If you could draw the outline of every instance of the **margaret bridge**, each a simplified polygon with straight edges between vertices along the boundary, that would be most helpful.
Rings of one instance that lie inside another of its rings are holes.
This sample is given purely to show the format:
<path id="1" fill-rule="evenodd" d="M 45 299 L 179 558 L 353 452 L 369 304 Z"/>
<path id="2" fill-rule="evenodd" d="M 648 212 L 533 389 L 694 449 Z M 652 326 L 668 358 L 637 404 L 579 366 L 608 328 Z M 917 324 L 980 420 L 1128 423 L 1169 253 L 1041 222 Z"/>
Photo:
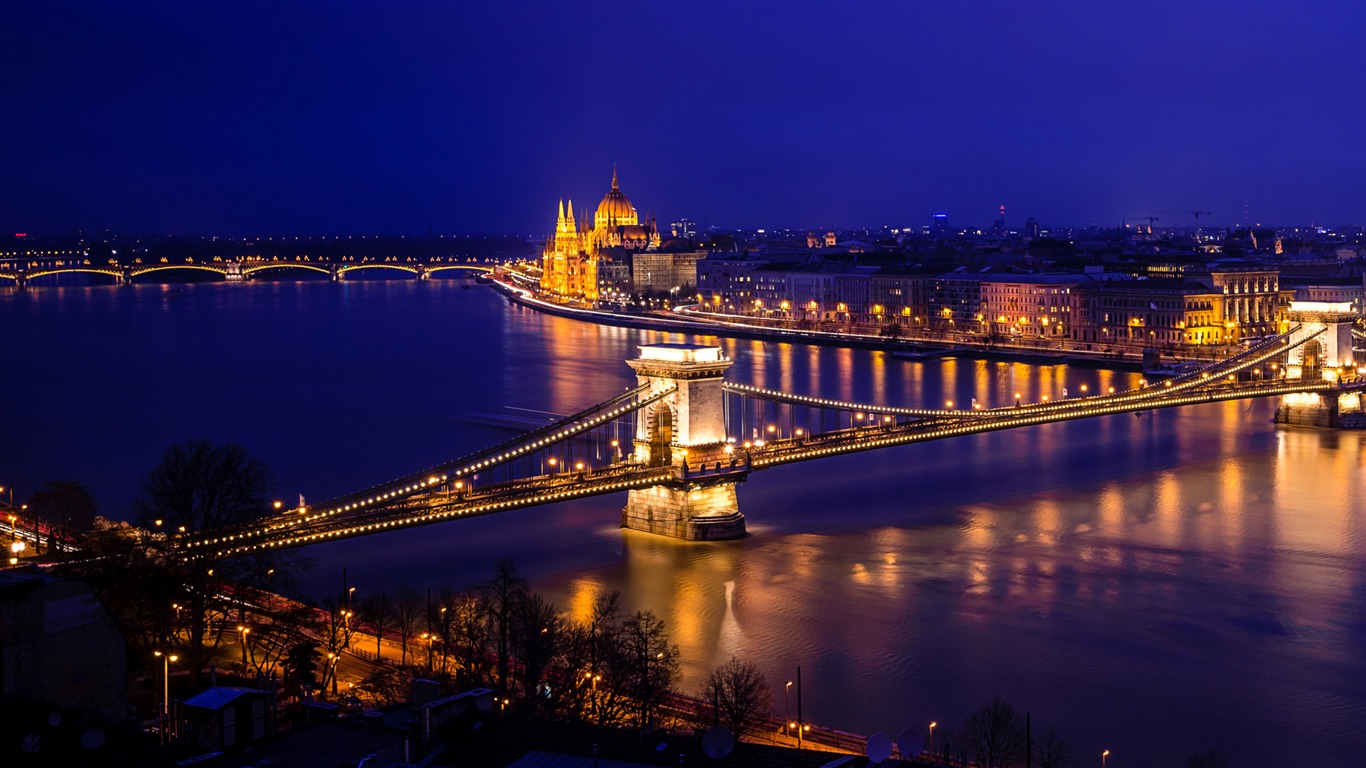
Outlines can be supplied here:
<path id="1" fill-rule="evenodd" d="M 294 547 L 580 498 L 626 492 L 622 527 L 691 540 L 719 540 L 744 536 L 745 524 L 736 495 L 737 484 L 763 469 L 843 454 L 1078 419 L 1248 398 L 1282 397 L 1284 402 L 1358 402 L 1364 384 L 1355 376 L 1330 380 L 1320 376 L 1319 367 L 1352 360 L 1349 326 L 1303 322 L 1236 355 L 1175 378 L 1147 383 L 1130 390 L 991 408 L 911 408 L 820 399 L 725 380 L 730 363 L 719 347 L 682 344 L 642 345 L 639 358 L 627 361 L 637 374 L 638 385 L 610 399 L 486 449 L 316 505 L 286 510 L 242 527 L 182 534 L 178 544 L 184 557 L 209 560 Z"/>
<path id="2" fill-rule="evenodd" d="M 105 276 L 120 284 L 131 284 L 141 278 L 162 273 L 196 271 L 216 274 L 231 282 L 249 280 L 264 273 L 281 270 L 301 270 L 325 274 L 335 281 L 344 280 L 348 274 L 369 270 L 389 270 L 409 273 L 418 279 L 426 279 L 432 275 L 447 270 L 486 272 L 492 271 L 491 264 L 453 258 L 347 257 L 331 259 L 325 257 L 289 256 L 262 258 L 226 259 L 219 257 L 165 257 L 154 260 L 134 259 L 131 264 L 111 260 L 102 264 L 85 256 L 69 256 L 0 260 L 0 281 L 11 281 L 22 288 L 35 279 L 68 274 L 87 274 Z"/>

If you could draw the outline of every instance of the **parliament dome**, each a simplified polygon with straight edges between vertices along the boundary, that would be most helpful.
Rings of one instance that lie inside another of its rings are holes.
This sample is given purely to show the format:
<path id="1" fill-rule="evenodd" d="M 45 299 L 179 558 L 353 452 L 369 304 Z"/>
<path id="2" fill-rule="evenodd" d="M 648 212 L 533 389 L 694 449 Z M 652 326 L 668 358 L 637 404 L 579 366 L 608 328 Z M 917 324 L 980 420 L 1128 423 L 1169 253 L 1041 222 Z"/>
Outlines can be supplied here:
<path id="1" fill-rule="evenodd" d="M 616 170 L 614 168 L 611 189 L 602 200 L 596 210 L 594 218 L 595 224 L 619 226 L 626 225 L 634 225 L 638 223 L 636 210 L 619 188 Z"/>

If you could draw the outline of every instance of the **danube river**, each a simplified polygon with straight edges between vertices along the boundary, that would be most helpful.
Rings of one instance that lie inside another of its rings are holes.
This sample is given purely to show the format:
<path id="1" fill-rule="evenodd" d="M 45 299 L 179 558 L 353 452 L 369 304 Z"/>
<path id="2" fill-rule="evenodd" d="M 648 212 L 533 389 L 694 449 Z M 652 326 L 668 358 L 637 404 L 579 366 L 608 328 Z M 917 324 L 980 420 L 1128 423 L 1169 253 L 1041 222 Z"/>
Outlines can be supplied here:
<path id="1" fill-rule="evenodd" d="M 1089 766 L 1108 747 L 1111 766 L 1181 766 L 1190 750 L 1217 746 L 1234 756 L 1233 766 L 1359 764 L 1366 751 L 1366 520 L 1361 433 L 1274 428 L 1271 402 L 1233 402 L 1144 415 L 1124 415 L 909 446 L 759 472 L 739 490 L 751 537 L 729 543 L 684 543 L 618 529 L 622 497 L 602 497 L 314 547 L 305 589 L 314 596 L 340 588 L 342 566 L 359 589 L 473 584 L 507 556 L 568 614 L 580 615 L 598 593 L 619 589 L 629 610 L 648 608 L 662 616 L 683 653 L 683 689 L 693 691 L 712 667 L 734 655 L 762 666 L 782 714 L 784 685 L 802 665 L 805 717 L 823 725 L 865 733 L 938 723 L 937 743 L 974 707 L 998 694 L 1031 713 L 1036 732 L 1054 724 Z M 585 324 L 513 306 L 487 287 L 437 281 L 273 282 L 171 286 L 38 288 L 0 293 L 0 403 L 5 413 L 0 475 L 23 496 L 44 479 L 81 479 L 92 485 L 111 517 L 124 513 L 165 446 L 194 438 L 239 442 L 273 466 L 283 498 L 319 500 L 449 459 L 508 436 L 482 417 L 525 408 L 564 414 L 621 392 L 633 379 L 624 361 L 641 342 L 685 337 Z M 722 339 L 735 380 L 795 392 L 907 406 L 1009 401 L 1135 383 L 1135 374 L 953 359 L 906 363 L 876 352 Z"/>

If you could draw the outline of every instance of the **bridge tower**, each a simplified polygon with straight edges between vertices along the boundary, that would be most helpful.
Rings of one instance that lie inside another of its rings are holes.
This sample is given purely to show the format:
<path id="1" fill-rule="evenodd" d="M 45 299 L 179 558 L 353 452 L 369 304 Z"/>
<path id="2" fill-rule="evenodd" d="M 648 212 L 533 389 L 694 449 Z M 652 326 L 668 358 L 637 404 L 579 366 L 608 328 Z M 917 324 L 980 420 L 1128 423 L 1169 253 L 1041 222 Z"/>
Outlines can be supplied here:
<path id="1" fill-rule="evenodd" d="M 1319 333 L 1317 338 L 1290 349 L 1286 363 L 1288 379 L 1298 378 L 1336 380 L 1344 369 L 1349 369 L 1355 366 L 1351 330 L 1355 315 L 1349 302 L 1292 301 L 1287 316 L 1289 324 L 1299 324 L 1299 331 L 1291 340 L 1295 341 Z"/>
<path id="2" fill-rule="evenodd" d="M 662 392 L 670 392 L 638 413 L 633 449 L 634 459 L 651 467 L 672 467 L 674 476 L 659 485 L 630 491 L 622 516 L 622 527 L 689 540 L 717 540 L 744 537 L 745 521 L 738 508 L 736 486 L 748 474 L 748 465 L 730 451 L 726 436 L 723 375 L 733 362 L 723 356 L 720 347 L 666 343 L 640 346 L 640 357 L 626 362 L 636 371 L 639 383 L 650 387 L 645 397 Z"/>
<path id="3" fill-rule="evenodd" d="M 1355 378 L 1356 372 L 1351 329 L 1355 316 L 1350 303 L 1303 301 L 1292 301 L 1287 316 L 1287 321 L 1300 327 L 1291 340 L 1298 341 L 1312 335 L 1317 336 L 1291 349 L 1285 362 L 1285 379 L 1308 382 L 1339 381 L 1344 377 Z M 1282 396 L 1274 417 L 1275 422 L 1305 426 L 1338 427 L 1343 423 L 1343 416 L 1351 414 L 1350 419 L 1359 421 L 1363 418 L 1361 396 L 1358 391 L 1329 391 L 1322 392 L 1297 392 Z"/>
<path id="4" fill-rule="evenodd" d="M 239 282 L 243 281 L 244 277 L 242 269 L 242 263 L 237 261 L 230 261 L 225 264 L 225 279 L 229 282 Z"/>

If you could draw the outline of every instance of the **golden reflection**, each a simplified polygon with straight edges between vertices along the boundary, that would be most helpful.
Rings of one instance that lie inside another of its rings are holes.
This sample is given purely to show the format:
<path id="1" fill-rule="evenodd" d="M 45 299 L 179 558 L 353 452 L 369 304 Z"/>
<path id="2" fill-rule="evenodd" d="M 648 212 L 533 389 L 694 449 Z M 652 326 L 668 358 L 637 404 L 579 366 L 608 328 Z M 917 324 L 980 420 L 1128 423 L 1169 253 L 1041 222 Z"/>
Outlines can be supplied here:
<path id="1" fill-rule="evenodd" d="M 954 357 L 942 358 L 942 366 L 939 377 L 942 384 L 941 397 L 933 399 L 922 399 L 920 407 L 937 408 L 944 406 L 942 400 L 949 399 L 954 390 L 955 383 L 960 375 L 958 358 Z M 922 396 L 928 394 L 922 391 Z"/>
<path id="2" fill-rule="evenodd" d="M 1156 481 L 1155 498 L 1152 517 L 1157 540 L 1165 546 L 1182 546 L 1179 539 L 1180 527 L 1180 519 L 1183 512 L 1181 486 L 1177 473 L 1169 471 L 1161 473 Z"/>
<path id="3" fill-rule="evenodd" d="M 1096 511 L 1094 528 L 1090 531 L 1097 535 L 1107 537 L 1119 535 L 1123 532 L 1125 512 L 1125 495 L 1122 487 L 1116 483 L 1108 483 L 1100 493 Z"/>
<path id="4" fill-rule="evenodd" d="M 778 386 L 782 391 L 795 392 L 793 344 L 781 342 L 778 346 L 780 380 Z"/>
<path id="5" fill-rule="evenodd" d="M 870 353 L 872 382 L 873 389 L 871 403 L 888 404 L 887 396 L 887 367 L 886 362 L 888 355 L 881 351 L 874 351 Z"/>
<path id="6" fill-rule="evenodd" d="M 1046 546 L 1055 546 L 1066 534 L 1063 525 L 1062 513 L 1057 503 L 1051 500 L 1042 500 L 1037 504 L 1034 512 L 1036 536 L 1038 542 Z"/>
<path id="7" fill-rule="evenodd" d="M 759 340 L 749 342 L 747 351 L 751 359 L 752 370 L 751 375 L 751 380 L 766 388 L 774 385 L 768 378 L 768 353 L 765 343 Z"/>
<path id="8" fill-rule="evenodd" d="M 854 395 L 854 351 L 850 348 L 841 348 L 834 351 L 834 358 L 836 362 L 838 391 L 839 395 L 838 399 L 846 401 L 853 401 L 857 399 Z"/>
<path id="9" fill-rule="evenodd" d="M 588 623 L 592 618 L 595 603 L 603 593 L 603 586 L 597 581 L 591 577 L 581 577 L 573 580 L 569 588 L 569 604 L 566 613 L 571 620 L 578 623 Z"/>

